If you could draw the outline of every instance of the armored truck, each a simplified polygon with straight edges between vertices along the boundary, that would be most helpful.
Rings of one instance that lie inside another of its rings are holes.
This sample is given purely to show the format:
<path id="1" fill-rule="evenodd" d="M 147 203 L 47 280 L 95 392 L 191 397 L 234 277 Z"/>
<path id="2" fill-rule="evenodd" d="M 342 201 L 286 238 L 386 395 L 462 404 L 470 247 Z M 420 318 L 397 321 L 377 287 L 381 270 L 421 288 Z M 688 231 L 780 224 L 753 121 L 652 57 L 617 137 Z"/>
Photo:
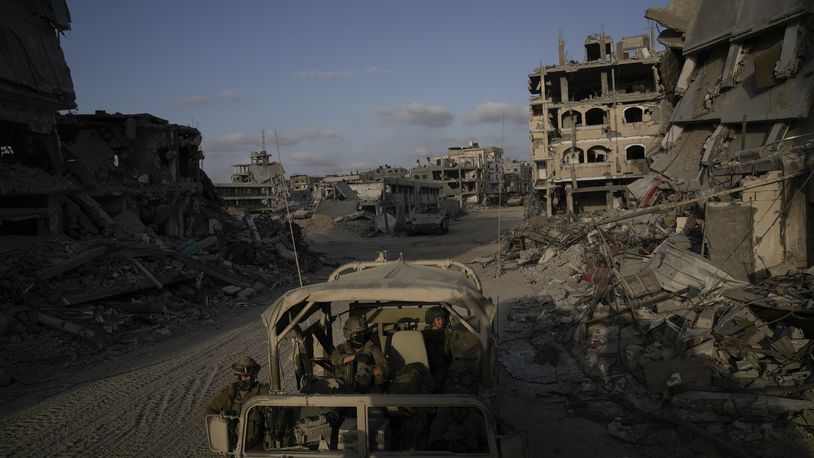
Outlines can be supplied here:
<path id="1" fill-rule="evenodd" d="M 267 331 L 271 394 L 252 397 L 237 416 L 211 415 L 206 418 L 209 446 L 216 453 L 250 457 L 336 456 L 361 457 L 412 456 L 433 457 L 440 456 L 525 457 L 524 439 L 519 433 L 506 430 L 495 415 L 493 405 L 497 387 L 496 364 L 496 333 L 492 326 L 497 307 L 483 293 L 480 280 L 471 268 L 452 260 L 389 261 L 381 259 L 376 261 L 345 264 L 334 271 L 326 282 L 297 288 L 285 293 L 263 312 L 262 319 Z M 337 381 L 339 369 L 331 364 L 331 352 L 342 342 L 341 325 L 351 317 L 358 317 L 369 326 L 370 337 L 387 359 L 391 377 L 382 390 L 361 393 Z M 462 374 L 469 374 L 462 385 L 451 388 L 418 384 L 405 389 L 403 376 L 412 372 L 427 373 L 430 357 L 423 333 L 428 310 L 442 308 L 450 319 L 445 335 L 449 351 L 449 364 Z"/>

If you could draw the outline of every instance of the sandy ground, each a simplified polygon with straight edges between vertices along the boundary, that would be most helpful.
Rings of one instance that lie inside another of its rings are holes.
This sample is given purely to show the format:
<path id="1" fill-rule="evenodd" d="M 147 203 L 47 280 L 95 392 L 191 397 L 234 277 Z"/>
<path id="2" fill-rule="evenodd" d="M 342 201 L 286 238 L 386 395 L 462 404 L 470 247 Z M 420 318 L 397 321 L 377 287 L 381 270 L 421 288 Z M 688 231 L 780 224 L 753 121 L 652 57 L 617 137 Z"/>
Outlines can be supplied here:
<path id="1" fill-rule="evenodd" d="M 232 379 L 229 367 L 238 356 L 247 354 L 265 363 L 265 333 L 258 316 L 274 297 L 265 297 L 227 321 L 207 326 L 122 357 L 113 358 L 90 370 L 59 376 L 40 386 L 31 386 L 0 406 L 0 456 L 208 456 L 202 413 L 209 400 Z M 515 427 L 528 433 L 531 456 L 597 456 L 608 457 L 639 456 L 636 450 L 612 438 L 607 432 L 605 421 L 595 422 L 575 414 L 563 398 L 543 391 L 536 385 L 513 379 L 501 370 L 500 415 Z M 452 223 L 448 235 L 438 236 L 356 238 L 337 231 L 309 234 L 312 248 L 338 260 L 373 259 L 377 251 L 387 250 L 389 259 L 402 255 L 404 259 L 451 258 L 466 262 L 476 257 L 495 253 L 498 220 L 497 209 L 474 212 Z M 486 294 L 502 304 L 537 294 L 519 271 L 507 272 L 498 279 L 496 269 L 477 266 Z M 501 227 L 507 229 L 520 221 L 523 209 L 516 207 L 501 211 Z"/>

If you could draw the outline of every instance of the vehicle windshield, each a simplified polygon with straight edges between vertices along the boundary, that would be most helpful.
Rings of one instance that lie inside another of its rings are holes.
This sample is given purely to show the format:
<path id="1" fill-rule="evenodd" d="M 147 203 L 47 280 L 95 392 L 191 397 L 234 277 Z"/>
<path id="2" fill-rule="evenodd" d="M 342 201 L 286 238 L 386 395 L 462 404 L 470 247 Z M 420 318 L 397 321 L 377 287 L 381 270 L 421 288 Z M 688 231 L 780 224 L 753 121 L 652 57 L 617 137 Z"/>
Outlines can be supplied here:
<path id="1" fill-rule="evenodd" d="M 490 446 L 486 416 L 479 406 L 444 403 L 441 399 L 432 401 L 438 405 L 381 405 L 373 406 L 357 403 L 329 405 L 315 405 L 311 402 L 302 402 L 284 406 L 254 405 L 246 413 L 247 425 L 242 429 L 244 453 L 283 452 L 290 455 L 318 453 L 339 456 L 363 456 L 367 453 L 377 456 L 387 456 L 389 451 L 399 456 L 407 452 L 417 452 L 422 455 L 447 454 L 479 455 L 488 454 Z M 360 418 L 365 418 L 365 424 L 360 424 Z M 367 440 L 365 447 L 359 442 Z"/>

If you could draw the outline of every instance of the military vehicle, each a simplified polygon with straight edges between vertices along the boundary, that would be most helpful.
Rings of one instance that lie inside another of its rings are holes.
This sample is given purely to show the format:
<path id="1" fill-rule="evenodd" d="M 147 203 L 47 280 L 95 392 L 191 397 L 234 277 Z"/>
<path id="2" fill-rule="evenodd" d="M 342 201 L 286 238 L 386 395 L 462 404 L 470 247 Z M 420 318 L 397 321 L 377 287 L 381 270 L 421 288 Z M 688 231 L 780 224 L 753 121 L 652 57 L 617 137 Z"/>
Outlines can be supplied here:
<path id="1" fill-rule="evenodd" d="M 496 358 L 495 305 L 484 295 L 479 277 L 468 267 L 453 260 L 387 261 L 381 255 L 377 261 L 350 263 L 335 269 L 326 282 L 297 288 L 285 293 L 261 315 L 267 330 L 271 394 L 251 397 L 238 416 L 213 415 L 207 417 L 209 448 L 216 453 L 240 456 L 351 456 L 355 457 L 402 456 L 444 456 L 525 457 L 524 439 L 519 433 L 503 431 L 492 407 L 497 389 Z M 370 335 L 387 357 L 391 374 L 404 373 L 403 369 L 418 366 L 429 367 L 427 348 L 422 334 L 428 309 L 442 306 L 449 314 L 451 326 L 447 334 L 453 367 L 468 368 L 468 389 L 397 391 L 395 380 L 390 388 L 375 394 L 355 394 L 338 383 L 329 357 L 335 346 L 342 342 L 342 324 L 350 317 L 362 317 L 370 326 Z"/>
<path id="2" fill-rule="evenodd" d="M 449 228 L 449 217 L 446 210 L 435 207 L 429 208 L 421 209 L 408 216 L 405 221 L 406 232 L 411 235 L 416 234 L 435 234 L 439 235 L 446 234 Z"/>

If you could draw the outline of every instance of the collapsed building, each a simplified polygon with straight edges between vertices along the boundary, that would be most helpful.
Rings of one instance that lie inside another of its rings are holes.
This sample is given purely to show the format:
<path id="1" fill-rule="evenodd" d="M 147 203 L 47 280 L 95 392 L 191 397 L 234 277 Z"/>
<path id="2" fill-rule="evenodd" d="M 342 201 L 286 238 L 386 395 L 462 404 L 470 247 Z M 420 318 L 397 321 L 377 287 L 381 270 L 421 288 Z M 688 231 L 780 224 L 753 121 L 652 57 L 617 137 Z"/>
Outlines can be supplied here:
<path id="1" fill-rule="evenodd" d="M 469 146 L 448 148 L 446 157 L 427 158 L 427 163 L 413 168 L 410 173 L 414 179 L 437 181 L 442 185 L 441 197 L 445 199 L 456 199 L 462 208 L 466 203 L 472 204 L 483 203 L 488 199 L 496 198 L 502 190 L 503 180 L 503 149 L 494 146 L 482 147 L 476 142 L 470 142 Z"/>
<path id="2" fill-rule="evenodd" d="M 250 162 L 231 166 L 234 170 L 229 183 L 215 183 L 215 190 L 228 206 L 240 208 L 253 213 L 268 211 L 274 211 L 284 207 L 288 187 L 285 177 L 285 172 L 281 163 L 272 160 L 266 149 L 250 152 Z"/>
<path id="3" fill-rule="evenodd" d="M 652 48 L 649 37 L 645 35 L 625 37 L 615 45 L 611 37 L 602 33 L 587 37 L 584 46 L 584 61 L 578 63 L 566 59 L 564 39 L 559 39 L 559 64 L 538 68 L 529 75 L 531 153 L 535 195 L 549 216 L 557 212 L 576 212 L 621 207 L 626 185 L 648 173 L 647 154 L 655 148 L 662 133 L 662 86 L 659 74 L 660 56 Z"/>
<path id="4" fill-rule="evenodd" d="M 674 443 L 700 454 L 710 443 L 732 456 L 811 456 L 814 445 L 814 371 L 811 296 L 814 275 L 811 239 L 814 132 L 814 6 L 810 1 L 792 0 L 782 2 L 675 0 L 663 8 L 649 8 L 645 16 L 665 26 L 657 38 L 667 49 L 658 56 L 655 99 L 661 134 L 640 131 L 648 140 L 639 170 L 605 190 L 608 201 L 603 213 L 574 214 L 581 204 L 569 211 L 549 202 L 546 213 L 526 220 L 507 234 L 502 253 L 504 269 L 520 269 L 540 288 L 538 300 L 510 305 L 507 333 L 527 333 L 503 348 L 504 367 L 517 378 L 555 387 L 570 384 L 569 396 L 598 405 L 610 397 L 623 406 L 607 428 L 612 436 L 637 444 L 653 444 L 653 437 L 670 437 L 663 424 L 675 425 L 701 440 L 688 441 L 673 434 Z M 538 146 L 561 133 L 543 129 L 551 119 L 563 121 L 563 105 L 554 113 L 537 110 L 543 125 L 535 138 L 535 187 L 543 200 L 556 193 L 559 178 L 572 167 L 558 168 L 569 145 L 553 143 L 538 156 Z M 586 57 L 601 60 L 593 44 L 606 40 L 601 35 L 586 42 Z M 610 192 L 624 194 L 627 206 L 610 205 Z M 538 85 L 531 89 L 548 91 L 545 68 Z M 586 378 L 605 388 L 580 386 Z M 513 355 L 533 355 L 533 363 Z M 548 96 L 541 94 L 541 107 L 546 106 Z M 472 262 L 494 262 L 493 256 Z M 560 84 L 573 85 L 567 76 Z"/>
<path id="5" fill-rule="evenodd" d="M 385 233 L 399 232 L 404 230 L 407 217 L 426 210 L 439 208 L 441 184 L 406 178 L 385 178 L 371 180 L 335 181 L 327 176 L 320 184 L 324 197 L 317 202 L 315 213 L 341 220 L 348 217 L 368 217 L 378 230 Z"/>
<path id="6" fill-rule="evenodd" d="M 91 114 L 58 114 L 76 107 L 71 75 L 60 46 L 60 33 L 70 28 L 70 15 L 64 0 L 0 3 L 0 59 L 10 65 L 0 66 L 0 252 L 4 256 L 0 265 L 0 385 L 50 380 L 48 371 L 100 355 L 100 350 L 122 352 L 140 342 L 160 340 L 175 331 L 215 317 L 269 288 L 294 284 L 294 256 L 306 270 L 318 267 L 321 261 L 309 253 L 298 227 L 268 218 L 238 220 L 227 214 L 202 168 L 201 133 L 193 127 L 174 124 L 150 114 L 95 113 Z"/>
<path id="7" fill-rule="evenodd" d="M 760 271 L 763 276 L 789 268 L 810 266 L 814 261 L 813 231 L 809 225 L 812 220 L 812 166 L 810 154 L 814 146 L 814 114 L 811 109 L 814 96 L 814 41 L 811 3 L 802 0 L 773 3 L 740 1 L 733 5 L 705 1 L 687 4 L 673 2 L 665 8 L 650 8 L 645 15 L 667 27 L 658 38 L 668 48 L 662 65 L 666 89 L 676 101 L 667 131 L 657 152 L 651 156 L 651 168 L 677 192 L 700 192 L 703 197 L 723 190 L 725 197 L 706 197 L 701 201 L 706 211 L 705 237 L 711 259 L 735 277 L 745 279 Z"/>

